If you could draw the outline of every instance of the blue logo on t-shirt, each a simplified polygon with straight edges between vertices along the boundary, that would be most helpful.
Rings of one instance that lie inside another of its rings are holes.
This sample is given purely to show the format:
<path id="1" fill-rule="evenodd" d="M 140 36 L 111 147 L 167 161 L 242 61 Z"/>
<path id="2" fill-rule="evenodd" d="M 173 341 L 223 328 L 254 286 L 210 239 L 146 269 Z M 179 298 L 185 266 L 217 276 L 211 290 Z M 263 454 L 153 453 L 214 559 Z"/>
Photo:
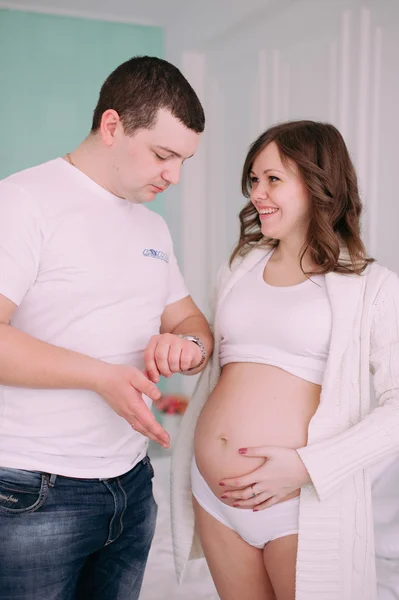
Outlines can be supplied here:
<path id="1" fill-rule="evenodd" d="M 143 255 L 149 257 L 160 259 L 166 262 L 167 263 L 169 263 L 169 258 L 168 254 L 162 251 L 153 249 L 144 249 L 143 251 Z"/>

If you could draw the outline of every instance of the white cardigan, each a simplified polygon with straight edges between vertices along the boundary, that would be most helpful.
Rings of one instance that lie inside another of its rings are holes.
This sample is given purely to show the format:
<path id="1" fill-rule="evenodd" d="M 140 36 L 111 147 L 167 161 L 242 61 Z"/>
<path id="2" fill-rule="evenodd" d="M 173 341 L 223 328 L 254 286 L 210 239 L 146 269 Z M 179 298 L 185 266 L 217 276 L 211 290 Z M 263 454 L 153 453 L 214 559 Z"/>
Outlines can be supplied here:
<path id="1" fill-rule="evenodd" d="M 333 314 L 333 323 L 329 356 L 323 381 L 319 407 L 311 420 L 308 432 L 308 446 L 298 450 L 313 482 L 301 489 L 296 585 L 296 600 L 377 600 L 376 584 L 371 489 L 366 467 L 399 450 L 399 280 L 396 274 L 374 263 L 361 275 L 326 274 L 326 283 Z M 220 377 L 218 314 L 225 298 L 237 281 L 263 257 L 268 249 L 255 248 L 230 268 L 226 265 L 219 271 L 214 322 L 215 345 L 213 357 L 200 377 L 183 420 L 173 454 L 171 490 L 173 544 L 177 577 L 180 582 L 188 560 L 203 555 L 199 540 L 195 534 L 190 482 L 190 466 L 193 454 L 193 441 L 195 425 L 204 404 Z M 370 409 L 370 369 L 373 374 L 378 408 Z"/>

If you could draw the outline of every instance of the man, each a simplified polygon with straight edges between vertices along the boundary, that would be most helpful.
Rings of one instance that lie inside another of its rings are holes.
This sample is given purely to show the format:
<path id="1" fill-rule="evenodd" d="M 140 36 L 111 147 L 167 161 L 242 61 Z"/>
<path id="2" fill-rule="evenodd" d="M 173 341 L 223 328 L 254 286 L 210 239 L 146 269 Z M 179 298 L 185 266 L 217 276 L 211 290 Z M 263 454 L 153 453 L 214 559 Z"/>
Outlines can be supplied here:
<path id="1" fill-rule="evenodd" d="M 168 448 L 169 437 L 150 412 L 150 401 L 160 399 L 156 385 L 162 375 L 168 377 L 177 372 L 198 373 L 205 365 L 212 350 L 212 339 L 206 320 L 188 295 L 174 256 L 170 235 L 162 218 L 144 206 L 170 185 L 178 183 L 183 162 L 195 153 L 204 127 L 204 112 L 194 91 L 176 67 L 155 57 L 136 57 L 119 66 L 102 85 L 90 135 L 70 154 L 11 176 L 0 183 L 0 593 L 2 600 L 135 600 L 139 595 L 146 562 L 155 527 L 156 505 L 152 495 L 152 468 L 146 453 L 148 437 Z"/>

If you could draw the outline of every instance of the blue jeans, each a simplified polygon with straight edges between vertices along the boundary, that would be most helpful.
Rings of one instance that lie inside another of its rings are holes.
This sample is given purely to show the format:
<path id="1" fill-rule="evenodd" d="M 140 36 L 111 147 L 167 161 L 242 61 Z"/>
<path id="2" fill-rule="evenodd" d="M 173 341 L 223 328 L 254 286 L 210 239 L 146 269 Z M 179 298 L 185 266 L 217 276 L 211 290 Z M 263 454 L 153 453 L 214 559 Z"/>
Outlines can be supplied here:
<path id="1" fill-rule="evenodd" d="M 130 471 L 122 476 L 108 479 L 77 479 L 42 473 L 0 467 L 0 600 L 122 600 L 138 600 L 146 563 L 155 528 L 157 508 L 152 491 L 153 470 L 149 458 L 145 458 Z"/>

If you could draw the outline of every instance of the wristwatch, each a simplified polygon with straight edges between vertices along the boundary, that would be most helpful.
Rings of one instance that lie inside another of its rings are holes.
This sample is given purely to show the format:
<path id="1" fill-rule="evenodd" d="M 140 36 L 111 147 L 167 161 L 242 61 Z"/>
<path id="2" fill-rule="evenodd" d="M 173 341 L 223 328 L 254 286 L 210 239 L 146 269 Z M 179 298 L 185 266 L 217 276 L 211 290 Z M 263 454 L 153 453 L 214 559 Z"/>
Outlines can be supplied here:
<path id="1" fill-rule="evenodd" d="M 198 336 L 190 335 L 178 334 L 178 336 L 189 341 L 193 342 L 199 346 L 201 353 L 201 359 L 199 363 L 198 364 L 183 371 L 184 372 L 190 371 L 198 368 L 203 364 L 206 359 L 207 353 L 204 345 L 200 338 Z"/>

